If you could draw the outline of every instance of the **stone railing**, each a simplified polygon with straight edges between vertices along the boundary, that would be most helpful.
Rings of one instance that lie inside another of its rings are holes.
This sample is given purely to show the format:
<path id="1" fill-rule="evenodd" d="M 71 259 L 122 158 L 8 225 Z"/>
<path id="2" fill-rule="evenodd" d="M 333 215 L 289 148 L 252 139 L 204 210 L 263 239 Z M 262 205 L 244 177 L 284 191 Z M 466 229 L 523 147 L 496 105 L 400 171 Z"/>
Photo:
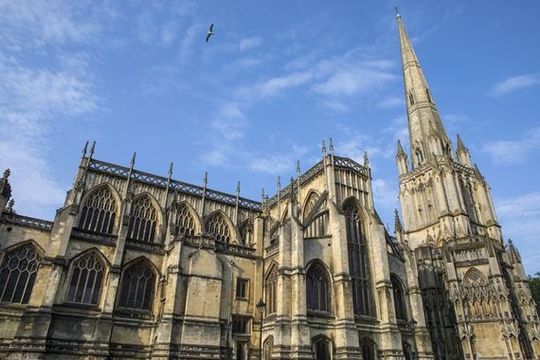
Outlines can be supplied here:
<path id="1" fill-rule="evenodd" d="M 53 226 L 53 222 L 39 219 L 20 215 L 16 214 L 12 212 L 5 212 L 2 217 L 2 220 L 8 223 L 19 226 L 31 228 L 42 231 L 50 232 Z"/>
<path id="2" fill-rule="evenodd" d="M 117 239 L 117 235 L 111 234 L 98 233 L 74 227 L 72 230 L 71 236 L 76 239 L 88 241 L 108 245 L 114 245 Z"/>
<path id="3" fill-rule="evenodd" d="M 255 258 L 255 250 L 254 248 L 242 245 L 229 243 L 221 241 L 217 241 L 209 237 L 204 236 L 196 237 L 187 237 L 182 240 L 186 243 L 185 244 L 195 247 L 205 248 L 213 250 L 217 252 L 225 253 L 238 256 L 251 258 Z"/>
<path id="4" fill-rule="evenodd" d="M 163 252 L 164 246 L 163 244 L 148 242 L 146 242 L 134 239 L 128 239 L 130 238 L 126 239 L 126 248 L 150 252 L 159 253 Z"/>

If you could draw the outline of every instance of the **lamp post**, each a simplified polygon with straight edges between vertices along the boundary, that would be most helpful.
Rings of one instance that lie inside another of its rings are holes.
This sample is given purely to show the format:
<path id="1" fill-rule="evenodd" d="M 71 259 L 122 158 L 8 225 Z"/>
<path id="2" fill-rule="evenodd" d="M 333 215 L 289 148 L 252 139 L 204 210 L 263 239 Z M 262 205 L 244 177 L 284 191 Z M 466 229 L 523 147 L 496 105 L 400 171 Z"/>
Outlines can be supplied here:
<path id="1" fill-rule="evenodd" d="M 264 302 L 261 298 L 256 305 L 256 307 L 260 315 L 260 320 L 259 339 L 259 360 L 262 360 L 263 356 L 262 355 L 262 336 L 263 320 L 263 316 L 266 308 L 266 304 Z"/>

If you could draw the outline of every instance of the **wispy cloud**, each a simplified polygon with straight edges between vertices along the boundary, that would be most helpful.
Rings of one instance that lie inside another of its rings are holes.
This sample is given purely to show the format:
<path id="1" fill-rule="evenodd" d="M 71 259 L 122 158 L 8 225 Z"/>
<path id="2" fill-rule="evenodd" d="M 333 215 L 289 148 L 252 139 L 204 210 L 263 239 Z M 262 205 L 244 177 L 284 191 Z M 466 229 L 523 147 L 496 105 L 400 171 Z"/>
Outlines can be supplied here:
<path id="1" fill-rule="evenodd" d="M 240 39 L 238 46 L 240 51 L 246 51 L 261 46 L 264 40 L 260 37 L 248 37 Z"/>
<path id="2" fill-rule="evenodd" d="M 514 76 L 497 83 L 489 90 L 488 95 L 495 97 L 499 97 L 527 88 L 540 84 L 540 74 L 523 74 L 525 75 Z"/>
<path id="3" fill-rule="evenodd" d="M 531 154 L 540 148 L 540 127 L 529 130 L 520 140 L 503 140 L 488 142 L 482 145 L 481 150 L 491 156 L 493 163 L 497 164 L 512 165 L 524 163 L 526 162 Z"/>
<path id="4" fill-rule="evenodd" d="M 249 169 L 254 172 L 272 175 L 277 175 L 289 172 L 290 173 L 295 167 L 295 162 L 302 157 L 308 152 L 307 148 L 293 144 L 288 152 L 281 153 L 267 154 L 259 156 L 255 156 L 250 162 Z"/>
<path id="5" fill-rule="evenodd" d="M 397 96 L 390 96 L 385 98 L 377 104 L 378 107 L 384 109 L 400 107 L 400 106 L 404 107 L 405 103 L 404 102 L 403 97 Z"/>
<path id="6" fill-rule="evenodd" d="M 538 235 L 540 231 L 540 223 L 538 220 L 540 217 L 540 192 L 532 192 L 509 198 L 496 199 L 495 204 L 505 236 L 511 238 L 519 249 L 527 272 L 534 273 L 540 271 L 540 253 L 536 251 L 537 247 Z"/>

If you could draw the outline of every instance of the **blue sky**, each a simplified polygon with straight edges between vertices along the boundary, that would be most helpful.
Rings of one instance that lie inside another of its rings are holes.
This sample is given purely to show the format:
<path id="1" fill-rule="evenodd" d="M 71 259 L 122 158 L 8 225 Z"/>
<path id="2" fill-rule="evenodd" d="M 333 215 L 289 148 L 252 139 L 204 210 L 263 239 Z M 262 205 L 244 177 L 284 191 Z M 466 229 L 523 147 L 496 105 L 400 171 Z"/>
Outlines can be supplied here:
<path id="1" fill-rule="evenodd" d="M 169 161 L 175 161 L 175 178 L 200 185 L 205 170 L 209 172 L 209 186 L 233 193 L 240 179 L 243 195 L 259 200 L 261 187 L 274 194 L 277 175 L 287 180 L 294 172 L 296 159 L 304 170 L 320 159 L 320 140 L 333 136 L 337 153 L 359 160 L 367 149 L 373 168 L 375 203 L 385 222 L 392 223 L 392 210 L 397 207 L 397 173 L 394 160 L 396 138 L 407 139 L 398 41 L 392 1 L 150 1 L 0 1 L 0 168 L 11 168 L 17 212 L 50 220 L 62 203 L 76 171 L 82 145 L 87 140 L 97 140 L 95 158 L 127 165 L 133 151 L 137 151 L 137 169 L 166 175 Z M 540 33 L 540 2 L 532 0 L 509 4 L 505 1 L 425 1 L 401 3 L 400 11 L 421 62 L 451 139 L 459 132 L 491 186 L 504 233 L 518 245 L 529 273 L 540 271 L 540 182 L 540 48 L 537 44 Z M 216 36 L 206 45 L 203 40 L 208 23 L 215 23 Z"/>

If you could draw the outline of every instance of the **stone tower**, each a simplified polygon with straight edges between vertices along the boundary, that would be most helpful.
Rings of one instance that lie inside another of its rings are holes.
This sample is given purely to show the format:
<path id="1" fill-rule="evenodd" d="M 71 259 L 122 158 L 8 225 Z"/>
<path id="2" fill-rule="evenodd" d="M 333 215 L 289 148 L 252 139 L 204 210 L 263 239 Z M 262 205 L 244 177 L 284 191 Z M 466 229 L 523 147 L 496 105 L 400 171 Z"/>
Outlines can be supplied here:
<path id="1" fill-rule="evenodd" d="M 409 288 L 409 292 L 420 292 L 435 358 L 440 359 L 464 358 L 469 359 L 530 359 L 540 357 L 539 322 L 519 254 L 510 242 L 505 246 L 491 197 L 489 186 L 477 167 L 472 161 L 469 151 L 458 135 L 455 151 L 445 130 L 429 87 L 407 34 L 399 13 L 397 19 L 402 59 L 404 84 L 409 133 L 410 159 L 398 141 L 396 160 L 399 171 L 399 194 L 404 224 L 397 237 L 404 247 L 407 259 L 412 262 L 408 268 L 417 268 L 419 288 Z"/>

